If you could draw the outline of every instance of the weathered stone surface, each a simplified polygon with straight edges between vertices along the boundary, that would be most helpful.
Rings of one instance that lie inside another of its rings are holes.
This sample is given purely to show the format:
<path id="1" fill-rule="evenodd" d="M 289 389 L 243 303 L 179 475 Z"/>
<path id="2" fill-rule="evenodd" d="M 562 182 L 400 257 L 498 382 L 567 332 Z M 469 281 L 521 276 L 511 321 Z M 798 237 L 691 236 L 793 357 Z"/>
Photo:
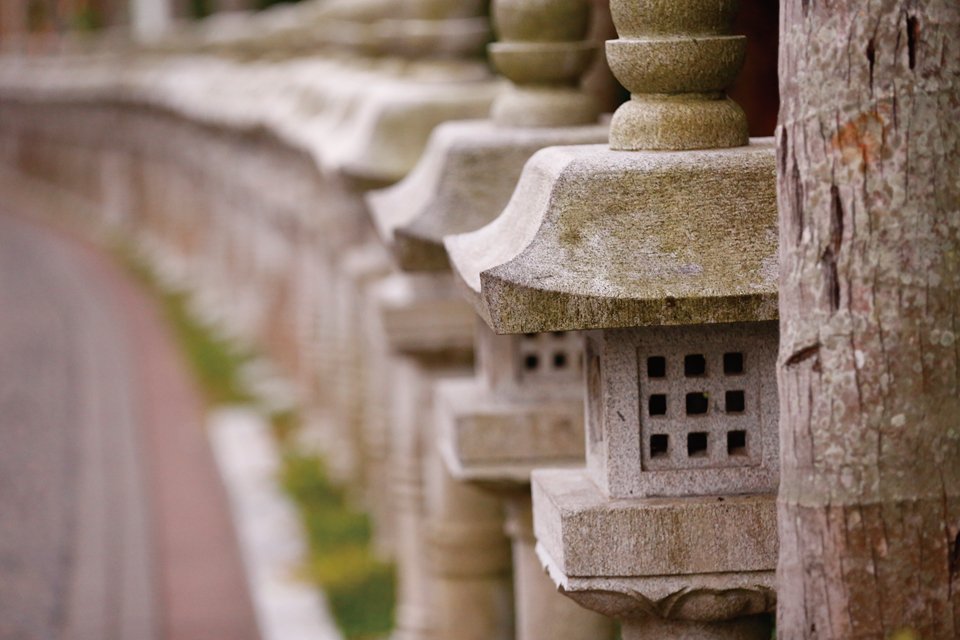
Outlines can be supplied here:
<path id="1" fill-rule="evenodd" d="M 544 571 L 535 551 L 536 541 L 533 530 L 531 497 L 528 486 L 526 491 L 513 491 L 506 500 L 506 530 L 513 543 L 513 569 L 515 578 L 516 606 L 516 640 L 536 640 L 542 638 L 573 640 L 602 640 L 616 637 L 613 621 L 599 614 L 581 607 L 558 591 L 551 578 Z"/>
<path id="2" fill-rule="evenodd" d="M 420 275 L 404 274 L 394 274 L 376 285 L 383 329 L 392 349 L 401 353 L 422 355 L 429 359 L 429 353 L 437 358 L 463 362 L 468 362 L 472 353 L 474 316 L 469 306 L 454 295 L 452 282 L 443 275 L 424 274 Z"/>
<path id="3" fill-rule="evenodd" d="M 559 399 L 582 398 L 584 392 L 583 375 L 583 335 L 578 332 L 558 332 L 504 336 L 495 335 L 484 322 L 478 319 L 476 341 L 478 373 L 488 387 L 500 397 L 511 400 L 524 400 L 538 402 L 547 402 Z"/>
<path id="4" fill-rule="evenodd" d="M 482 383 L 474 380 L 441 381 L 437 390 L 437 420 L 441 451 L 454 476 L 463 481 L 524 484 L 529 481 L 530 472 L 537 466 L 574 465 L 582 461 L 584 454 L 583 431 L 583 402 L 575 395 L 566 400 L 555 399 L 551 402 L 543 402 L 506 399 L 493 392 Z"/>
<path id="5" fill-rule="evenodd" d="M 588 0 L 494 0 L 492 9 L 495 28 L 502 41 L 489 45 L 489 55 L 495 67 L 513 84 L 495 100 L 491 113 L 492 119 L 499 124 L 511 126 L 567 126 L 589 124 L 596 121 L 599 111 L 597 101 L 579 88 L 580 80 L 595 58 L 597 44 L 588 40 L 590 9 Z"/>
<path id="6" fill-rule="evenodd" d="M 435 130 L 420 161 L 408 177 L 394 187 L 371 193 L 367 200 L 381 236 L 392 248 L 399 266 L 408 271 L 447 270 L 449 265 L 443 243 L 443 236 L 479 229 L 498 215 L 509 200 L 525 162 L 537 151 L 547 146 L 604 142 L 607 136 L 607 127 L 603 125 L 576 127 L 503 127 L 485 120 L 445 123 Z"/>
<path id="7" fill-rule="evenodd" d="M 620 38 L 606 42 L 607 57 L 614 75 L 631 93 L 633 98 L 618 109 L 611 124 L 611 148 L 621 150 L 675 150 L 721 148 L 745 145 L 748 141 L 748 130 L 745 113 L 737 104 L 725 97 L 724 90 L 732 83 L 743 64 L 746 45 L 745 37 L 729 35 L 738 3 L 729 1 L 677 0 L 668 3 L 661 0 L 611 0 L 611 13 Z"/>
<path id="8" fill-rule="evenodd" d="M 694 152 L 639 152 L 627 154 L 592 145 L 541 150 L 528 162 L 513 197 L 500 217 L 476 232 L 448 237 L 445 243 L 454 269 L 479 314 L 499 333 L 766 320 L 776 319 L 777 238 L 774 150 L 772 140 L 759 140 L 746 147 Z"/>
<path id="9" fill-rule="evenodd" d="M 535 532 L 539 542 L 558 570 L 568 577 L 679 577 L 704 574 L 724 574 L 732 572 L 773 572 L 777 560 L 776 508 L 774 495 L 740 496 L 710 496 L 681 498 L 611 499 L 604 495 L 583 470 L 537 470 L 532 474 Z"/>
<path id="10" fill-rule="evenodd" d="M 588 332 L 587 367 L 588 471 L 599 488 L 611 497 L 726 495 L 776 493 L 779 477 L 778 402 L 774 376 L 778 342 L 776 322 L 651 327 Z M 703 371 L 690 376 L 684 371 L 686 358 L 702 359 Z M 703 397 L 705 405 L 690 412 L 687 401 Z M 653 359 L 664 368 L 651 373 L 649 359 Z M 736 367 L 727 366 L 726 356 L 736 356 Z"/>
<path id="11" fill-rule="evenodd" d="M 614 115 L 611 124 L 611 147 L 620 150 L 650 150 L 704 149 L 736 147 L 747 143 L 747 129 L 743 111 L 735 102 L 722 96 L 715 99 L 691 101 L 670 96 L 657 95 L 652 97 L 636 97 L 620 107 Z M 631 131 L 631 139 L 625 138 L 624 130 Z"/>
<path id="12" fill-rule="evenodd" d="M 387 60 L 342 59 L 315 57 L 271 62 L 243 63 L 206 56 L 169 56 L 162 58 L 139 55 L 112 55 L 30 60 L 0 60 L 0 98 L 21 103 L 45 102 L 48 106 L 96 103 L 105 107 L 128 106 L 162 110 L 194 122 L 228 130 L 269 135 L 312 156 L 319 167 L 371 183 L 388 184 L 404 176 L 416 163 L 434 126 L 446 120 L 486 116 L 499 85 L 472 63 L 424 61 L 401 64 Z"/>

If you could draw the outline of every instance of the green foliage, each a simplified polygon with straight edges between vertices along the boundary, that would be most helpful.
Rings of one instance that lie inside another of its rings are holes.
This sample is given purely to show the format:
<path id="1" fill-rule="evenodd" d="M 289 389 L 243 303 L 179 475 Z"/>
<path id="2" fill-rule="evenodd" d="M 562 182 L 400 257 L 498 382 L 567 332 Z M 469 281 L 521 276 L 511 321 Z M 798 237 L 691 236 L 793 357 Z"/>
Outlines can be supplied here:
<path id="1" fill-rule="evenodd" d="M 250 402 L 252 398 L 239 382 L 238 375 L 239 368 L 249 356 L 235 353 L 226 342 L 213 336 L 208 330 L 192 321 L 186 310 L 186 302 L 183 294 L 164 294 L 164 310 L 174 329 L 191 366 L 198 378 L 210 404 L 232 404 Z"/>
<path id="2" fill-rule="evenodd" d="M 343 490 L 330 482 L 319 457 L 288 453 L 285 459 L 282 482 L 299 506 L 307 529 L 311 550 L 311 560 L 307 569 L 309 577 L 321 585 L 325 591 L 333 613 L 346 637 L 351 640 L 370 640 L 384 636 L 392 629 L 395 594 L 395 580 L 393 567 L 377 559 L 370 548 L 371 529 L 368 517 L 350 507 Z"/>
<path id="3" fill-rule="evenodd" d="M 82 6 L 73 15 L 71 21 L 74 30 L 82 32 L 93 32 L 103 28 L 103 20 L 100 12 L 91 6 Z"/>
<path id="4" fill-rule="evenodd" d="M 275 412 L 270 415 L 270 421 L 273 434 L 276 440 L 282 444 L 288 443 L 299 427 L 299 414 L 294 410 L 290 409 Z"/>
<path id="5" fill-rule="evenodd" d="M 299 2 L 301 0 L 256 0 L 255 7 L 258 10 L 262 10 L 274 5 L 281 4 L 291 4 Z"/>
<path id="6" fill-rule="evenodd" d="M 197 19 L 201 19 L 210 16 L 212 13 L 212 9 L 209 0 L 189 0 L 188 8 L 190 17 Z"/>

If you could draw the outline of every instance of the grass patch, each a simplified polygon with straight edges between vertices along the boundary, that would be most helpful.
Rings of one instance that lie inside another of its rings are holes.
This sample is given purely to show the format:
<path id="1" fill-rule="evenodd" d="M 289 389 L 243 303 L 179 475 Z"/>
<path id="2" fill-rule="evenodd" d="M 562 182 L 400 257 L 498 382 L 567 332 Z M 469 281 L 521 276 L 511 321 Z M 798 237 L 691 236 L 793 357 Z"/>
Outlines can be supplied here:
<path id="1" fill-rule="evenodd" d="M 303 570 L 307 578 L 324 590 L 332 612 L 342 632 L 348 640 L 370 640 L 385 637 L 394 627 L 395 573 L 393 566 L 376 558 L 371 549 L 372 527 L 368 516 L 352 507 L 343 488 L 331 483 L 319 456 L 297 453 L 294 444 L 300 421 L 296 410 L 275 412 L 269 416 L 272 432 L 284 451 L 280 481 L 295 502 L 308 535 L 310 557 Z M 250 358 L 250 354 L 238 354 L 228 341 L 220 339 L 193 318 L 188 309 L 187 294 L 168 291 L 163 288 L 146 265 L 120 245 L 116 251 L 128 268 L 160 302 L 163 314 L 171 327 L 209 406 L 225 404 L 256 404 L 256 399 L 241 383 L 240 369 Z"/>
<path id="2" fill-rule="evenodd" d="M 394 626 L 395 574 L 393 566 L 377 559 L 371 549 L 371 526 L 368 516 L 350 507 L 343 489 L 329 482 L 322 460 L 315 456 L 288 452 L 285 457 L 282 481 L 285 488 L 295 499 L 307 529 L 312 557 L 307 568 L 308 576 L 323 587 L 337 622 L 346 637 L 351 640 L 368 640 L 386 636 Z"/>
<path id="3" fill-rule="evenodd" d="M 282 410 L 274 412 L 270 416 L 270 422 L 273 435 L 276 440 L 283 445 L 291 444 L 293 437 L 299 428 L 299 414 L 294 410 Z"/>

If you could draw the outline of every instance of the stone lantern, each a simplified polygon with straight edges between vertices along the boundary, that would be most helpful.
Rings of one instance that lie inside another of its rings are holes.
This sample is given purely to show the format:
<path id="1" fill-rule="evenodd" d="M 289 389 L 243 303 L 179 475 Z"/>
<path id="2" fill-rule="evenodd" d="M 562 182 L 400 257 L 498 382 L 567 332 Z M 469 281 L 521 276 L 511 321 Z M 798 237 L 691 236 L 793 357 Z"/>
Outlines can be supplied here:
<path id="1" fill-rule="evenodd" d="M 501 337 L 479 322 L 475 344 L 479 375 L 472 379 L 442 381 L 437 390 L 437 422 L 440 451 L 453 477 L 462 482 L 481 487 L 501 499 L 505 507 L 507 535 L 511 538 L 517 640 L 532 640 L 543 637 L 576 640 L 600 640 L 613 636 L 613 624 L 559 596 L 536 558 L 529 475 L 538 466 L 572 466 L 584 458 L 583 415 L 582 336 L 576 332 L 545 332 Z"/>
<path id="2" fill-rule="evenodd" d="M 495 0 L 492 6 L 494 25 L 501 40 L 489 47 L 493 63 L 509 81 L 494 101 L 490 119 L 447 123 L 437 128 L 419 165 L 404 182 L 368 197 L 375 222 L 403 271 L 452 283 L 443 237 L 449 234 L 473 230 L 491 221 L 507 203 L 526 160 L 546 146 L 606 142 L 608 126 L 599 122 L 596 101 L 579 88 L 580 79 L 595 57 L 597 45 L 587 40 L 589 0 Z M 441 380 L 436 384 L 434 440 L 451 479 L 464 491 L 481 489 L 507 511 L 506 530 L 511 539 L 516 630 L 508 629 L 509 636 L 524 640 L 544 637 L 575 640 L 599 640 L 612 634 L 610 622 L 560 597 L 542 571 L 534 551 L 529 481 L 532 468 L 546 464 L 574 464 L 583 458 L 582 336 L 571 332 L 534 333 L 523 336 L 497 336 L 480 323 L 475 339 L 477 377 Z M 443 520 L 443 514 L 435 511 L 432 518 Z"/>
<path id="3" fill-rule="evenodd" d="M 613 0 L 610 7 L 621 39 L 608 42 L 608 58 L 615 75 L 634 95 L 613 117 L 609 146 L 574 146 L 542 150 L 529 160 L 512 198 L 499 218 L 477 231 L 448 237 L 446 244 L 454 271 L 478 312 L 497 334 L 587 329 L 584 373 L 587 387 L 586 469 L 540 469 L 532 475 L 537 554 L 561 592 L 584 606 L 623 621 L 623 638 L 769 638 L 775 600 L 774 579 L 777 551 L 775 496 L 778 476 L 777 396 L 774 370 L 777 347 L 777 225 L 773 140 L 748 140 L 744 113 L 724 92 L 743 63 L 744 39 L 728 33 L 738 4 L 731 0 Z"/>

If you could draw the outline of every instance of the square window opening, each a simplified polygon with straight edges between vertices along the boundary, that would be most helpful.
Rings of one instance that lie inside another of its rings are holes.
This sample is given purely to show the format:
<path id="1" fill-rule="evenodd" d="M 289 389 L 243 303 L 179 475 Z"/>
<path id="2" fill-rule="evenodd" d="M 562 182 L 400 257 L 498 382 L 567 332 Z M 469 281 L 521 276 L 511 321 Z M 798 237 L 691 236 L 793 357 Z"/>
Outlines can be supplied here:
<path id="1" fill-rule="evenodd" d="M 736 430 L 727 432 L 727 452 L 729 456 L 747 456 L 747 449 L 746 445 L 747 435 L 746 431 L 742 430 Z"/>
<path id="2" fill-rule="evenodd" d="M 650 458 L 663 458 L 668 456 L 669 452 L 669 435 L 665 434 L 655 434 L 650 436 Z"/>
<path id="3" fill-rule="evenodd" d="M 725 375 L 738 375 L 744 373 L 744 357 L 742 352 L 731 352 L 723 354 L 723 367 Z"/>
<path id="4" fill-rule="evenodd" d="M 655 356 L 647 359 L 647 372 L 648 378 L 661 378 L 666 377 L 666 368 L 667 370 L 666 358 L 662 356 Z"/>
<path id="5" fill-rule="evenodd" d="M 688 457 L 695 458 L 706 457 L 708 454 L 708 433 L 704 432 L 692 432 L 687 434 L 687 449 Z"/>
<path id="6" fill-rule="evenodd" d="M 556 352 L 553 356 L 553 364 L 555 368 L 560 369 L 566 368 L 567 364 L 567 355 L 563 352 Z"/>
<path id="7" fill-rule="evenodd" d="M 696 392 L 686 394 L 686 413 L 689 415 L 702 415 L 708 413 L 709 403 L 709 398 L 707 394 L 703 392 Z"/>
<path id="8" fill-rule="evenodd" d="M 725 409 L 727 413 L 741 413 L 745 411 L 745 392 L 741 390 L 736 390 L 734 391 L 726 391 L 725 396 Z"/>
<path id="9" fill-rule="evenodd" d="M 529 371 L 536 370 L 539 366 L 539 357 L 535 354 L 530 354 L 524 357 L 524 368 Z"/>
<path id="10" fill-rule="evenodd" d="M 684 359 L 684 375 L 687 377 L 691 377 L 702 376 L 706 374 L 706 359 L 704 355 L 700 354 L 693 354 L 691 355 L 686 355 Z"/>
<path id="11" fill-rule="evenodd" d="M 649 416 L 662 416 L 667 414 L 667 396 L 664 394 L 654 394 L 649 397 L 648 404 Z"/>

